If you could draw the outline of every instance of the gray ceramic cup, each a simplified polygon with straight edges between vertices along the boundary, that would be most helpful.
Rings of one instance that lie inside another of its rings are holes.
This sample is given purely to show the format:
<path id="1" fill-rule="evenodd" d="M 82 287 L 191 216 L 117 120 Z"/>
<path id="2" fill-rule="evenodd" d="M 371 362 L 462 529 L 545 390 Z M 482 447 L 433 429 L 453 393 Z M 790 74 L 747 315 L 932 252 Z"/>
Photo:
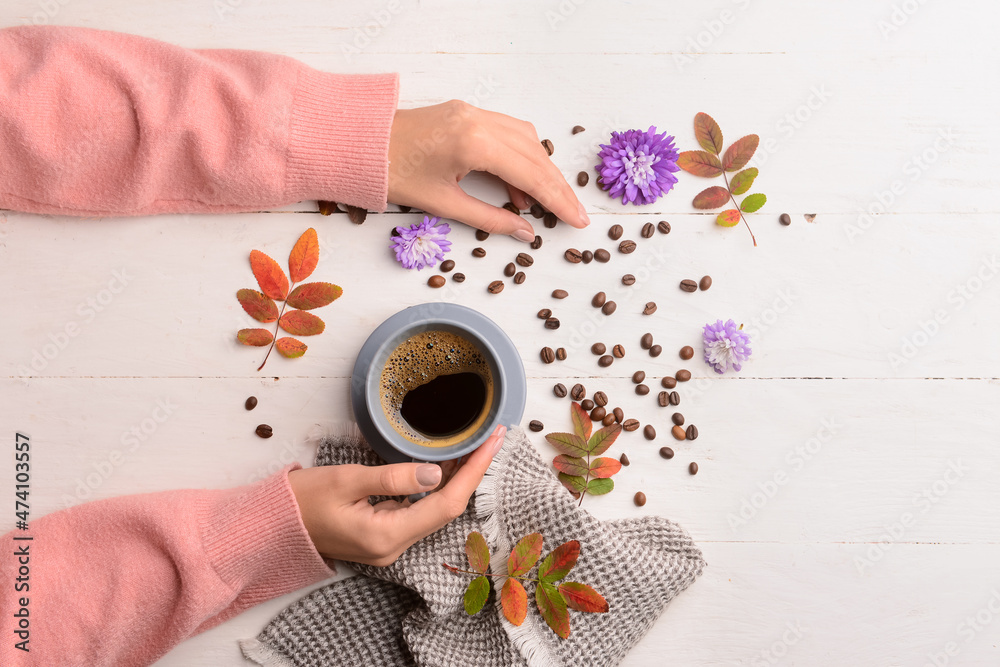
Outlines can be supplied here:
<path id="1" fill-rule="evenodd" d="M 432 462 L 456 459 L 472 452 L 484 442 L 498 425 L 512 426 L 520 422 L 526 402 L 526 380 L 522 362 L 514 344 L 497 324 L 478 311 L 456 304 L 436 302 L 413 306 L 391 316 L 375 329 L 361 348 L 352 373 L 351 388 L 352 409 L 360 430 L 372 448 L 388 463 L 417 461 Z M 446 447 L 427 447 L 415 444 L 398 433 L 390 424 L 383 411 L 379 395 L 381 374 L 387 359 L 396 347 L 411 336 L 428 330 L 444 330 L 460 336 L 476 345 L 487 359 L 494 381 L 493 402 L 485 408 L 489 413 L 482 425 L 465 440 Z"/>

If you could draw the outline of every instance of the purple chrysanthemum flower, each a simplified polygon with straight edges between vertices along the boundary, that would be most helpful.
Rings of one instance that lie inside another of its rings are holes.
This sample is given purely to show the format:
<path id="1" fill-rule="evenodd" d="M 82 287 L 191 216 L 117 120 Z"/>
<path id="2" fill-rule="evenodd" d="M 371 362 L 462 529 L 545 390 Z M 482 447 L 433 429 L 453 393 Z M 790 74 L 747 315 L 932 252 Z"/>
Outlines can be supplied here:
<path id="1" fill-rule="evenodd" d="M 720 319 L 714 324 L 705 324 L 703 333 L 704 347 L 704 360 L 720 374 L 730 370 L 741 371 L 741 364 L 749 358 L 752 352 L 749 347 L 750 337 L 731 319 L 723 323 Z"/>
<path id="2" fill-rule="evenodd" d="M 651 126 L 648 131 L 630 130 L 623 133 L 613 132 L 610 144 L 601 144 L 600 163 L 595 168 L 601 179 L 602 186 L 613 199 L 621 196 L 623 205 L 630 202 L 636 205 L 652 203 L 670 191 L 678 179 L 671 173 L 679 170 L 676 161 L 679 155 L 674 146 L 674 137 L 656 133 L 656 126 Z"/>
<path id="3" fill-rule="evenodd" d="M 421 223 L 407 227 L 395 227 L 399 235 L 392 237 L 392 246 L 395 252 L 397 260 L 407 269 L 421 269 L 428 266 L 433 266 L 444 257 L 444 253 L 450 251 L 451 242 L 445 239 L 450 230 L 450 226 L 446 223 L 439 223 L 440 217 L 425 217 Z"/>

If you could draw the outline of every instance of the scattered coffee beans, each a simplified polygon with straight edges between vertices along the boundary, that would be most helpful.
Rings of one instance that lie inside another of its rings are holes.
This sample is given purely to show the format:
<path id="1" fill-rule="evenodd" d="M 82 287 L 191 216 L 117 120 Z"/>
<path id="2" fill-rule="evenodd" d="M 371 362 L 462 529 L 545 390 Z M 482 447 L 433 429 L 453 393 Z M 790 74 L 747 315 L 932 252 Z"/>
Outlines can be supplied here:
<path id="1" fill-rule="evenodd" d="M 586 411 L 592 411 L 596 406 L 593 400 L 589 399 L 584 399 L 581 403 L 581 408 Z"/>
<path id="2" fill-rule="evenodd" d="M 558 299 L 565 299 L 568 295 L 568 291 L 561 289 L 555 289 L 551 294 L 552 297 Z"/>
<path id="3" fill-rule="evenodd" d="M 646 239 L 650 238 L 654 235 L 655 231 L 655 226 L 651 223 L 647 223 L 643 225 L 641 232 L 641 236 Z"/>
<path id="4" fill-rule="evenodd" d="M 691 462 L 688 469 L 690 474 L 693 475 L 697 474 L 699 467 L 697 463 L 695 462 Z"/>
<path id="5" fill-rule="evenodd" d="M 541 421 L 537 420 L 531 420 L 529 423 L 529 429 L 534 432 L 539 432 L 544 429 L 544 425 Z"/>
<path id="6" fill-rule="evenodd" d="M 475 236 L 478 241 L 484 241 L 489 238 L 490 234 L 482 229 L 476 229 Z"/>
<path id="7" fill-rule="evenodd" d="M 596 355 L 603 355 L 606 351 L 606 347 L 604 343 L 597 342 L 592 345 L 591 348 L 592 353 Z"/>
<path id="8" fill-rule="evenodd" d="M 454 274 L 453 274 L 452 278 L 454 282 L 461 283 L 465 281 L 466 277 L 464 273 L 458 272 Z"/>
<path id="9" fill-rule="evenodd" d="M 622 426 L 625 431 L 632 432 L 638 429 L 640 425 L 639 421 L 633 418 L 625 420 L 622 424 Z"/>
<path id="10" fill-rule="evenodd" d="M 606 302 L 606 293 L 602 291 L 594 295 L 591 302 L 593 307 L 599 308 L 603 306 Z"/>
<path id="11" fill-rule="evenodd" d="M 609 251 L 603 248 L 598 248 L 594 253 L 594 257 L 598 262 L 605 263 L 609 262 L 611 256 Z"/>
<path id="12" fill-rule="evenodd" d="M 685 419 L 682 413 L 676 412 L 672 414 L 671 419 L 674 424 L 680 426 L 685 423 Z"/>
<path id="13" fill-rule="evenodd" d="M 485 257 L 487 253 L 485 249 L 481 247 L 477 247 L 473 249 L 472 254 L 475 257 L 480 258 Z"/>
<path id="14" fill-rule="evenodd" d="M 594 394 L 594 401 L 597 405 L 602 407 L 606 406 L 608 402 L 608 398 L 604 391 L 599 391 Z"/>
<path id="15" fill-rule="evenodd" d="M 548 319 L 552 314 L 552 310 L 545 308 L 538 311 L 537 316 L 540 319 Z"/>
<path id="16" fill-rule="evenodd" d="M 665 459 L 672 459 L 674 455 L 674 451 L 669 447 L 664 446 L 659 450 L 660 456 Z"/>
<path id="17" fill-rule="evenodd" d="M 633 252 L 636 248 L 636 243 L 631 240 L 624 240 L 619 245 L 619 251 L 623 254 L 629 254 Z"/>
<path id="18" fill-rule="evenodd" d="M 647 302 L 643 309 L 643 315 L 650 315 L 656 312 L 658 306 L 653 302 Z"/>
<path id="19" fill-rule="evenodd" d="M 614 358 L 610 355 L 602 355 L 598 361 L 599 366 L 604 367 L 608 367 L 612 365 Z"/>
<path id="20" fill-rule="evenodd" d="M 664 390 L 659 392 L 657 397 L 658 403 L 660 407 L 666 407 L 668 404 L 668 392 Z"/>
<path id="21" fill-rule="evenodd" d="M 687 292 L 695 292 L 698 288 L 698 284 L 694 281 L 689 279 L 681 280 L 680 287 L 681 290 Z"/>
<path id="22" fill-rule="evenodd" d="M 625 348 L 620 344 L 615 344 L 612 349 L 612 354 L 617 358 L 624 358 L 625 354 Z"/>
<path id="23" fill-rule="evenodd" d="M 622 466 L 626 466 L 626 467 L 630 465 L 630 461 L 626 454 L 624 452 L 620 457 L 620 462 Z"/>
<path id="24" fill-rule="evenodd" d="M 578 383 L 571 388 L 570 395 L 573 400 L 579 401 L 583 399 L 586 395 L 586 389 L 582 384 Z"/>
<path id="25" fill-rule="evenodd" d="M 679 405 L 680 401 L 680 397 L 679 393 L 675 391 L 671 391 L 668 396 L 668 400 L 669 404 L 675 406 Z"/>
<path id="26" fill-rule="evenodd" d="M 531 248 L 536 250 L 541 248 L 543 244 L 543 238 L 538 235 L 536 235 L 530 245 Z"/>
<path id="27" fill-rule="evenodd" d="M 646 505 L 646 497 L 644 493 L 640 491 L 634 495 L 634 501 L 635 505 L 640 507 Z"/>
<path id="28" fill-rule="evenodd" d="M 516 215 L 520 215 L 520 211 L 513 203 L 508 201 L 501 207 L 507 210 Z"/>
<path id="29" fill-rule="evenodd" d="M 643 429 L 643 433 L 644 437 L 648 440 L 654 440 L 656 436 L 656 432 L 654 427 L 650 424 L 647 424 Z"/>
<path id="30" fill-rule="evenodd" d="M 589 250 L 583 250 L 581 257 L 583 264 L 588 264 L 592 262 L 594 258 L 594 253 Z"/>
<path id="31" fill-rule="evenodd" d="M 516 265 L 512 261 L 505 266 L 503 273 L 507 277 L 512 277 L 517 271 Z"/>
<path id="32" fill-rule="evenodd" d="M 532 266 L 533 262 L 533 257 L 526 253 L 522 252 L 517 255 L 515 260 L 517 264 L 523 267 L 528 267 Z"/>
<path id="33" fill-rule="evenodd" d="M 617 305 L 615 301 L 607 301 L 601 309 L 604 315 L 609 316 L 615 312 Z"/>
<path id="34" fill-rule="evenodd" d="M 633 383 L 638 384 L 642 383 L 645 379 L 646 375 L 644 371 L 639 370 L 634 373 L 632 377 Z"/>
<path id="35" fill-rule="evenodd" d="M 607 413 L 606 408 L 598 406 L 593 408 L 590 413 L 591 420 L 597 422 L 601 422 L 606 417 Z"/>
<path id="36" fill-rule="evenodd" d="M 259 437 L 264 438 L 268 438 L 272 437 L 273 433 L 272 427 L 266 424 L 261 424 L 256 427 L 255 432 Z"/>
<path id="37" fill-rule="evenodd" d="M 489 293 L 493 294 L 497 294 L 504 290 L 504 284 L 502 280 L 497 280 L 490 283 L 488 287 Z"/>
<path id="38" fill-rule="evenodd" d="M 608 233 L 609 238 L 616 241 L 620 239 L 623 234 L 623 227 L 618 224 L 614 224 L 609 228 Z"/>
<path id="39" fill-rule="evenodd" d="M 621 280 L 622 284 L 626 286 L 630 286 L 634 284 L 636 280 L 635 276 L 631 274 L 624 274 Z"/>
<path id="40" fill-rule="evenodd" d="M 545 139 L 540 142 L 544 148 L 546 152 L 549 156 L 553 155 L 554 151 L 554 145 L 549 139 Z"/>
<path id="41" fill-rule="evenodd" d="M 585 131 L 585 130 L 584 126 L 577 125 L 572 128 L 572 134 L 574 135 Z"/>
<path id="42" fill-rule="evenodd" d="M 447 273 L 453 270 L 455 266 L 455 261 L 450 259 L 442 262 L 440 266 L 440 270 Z"/>
<path id="43" fill-rule="evenodd" d="M 578 185 L 582 187 L 587 185 L 589 182 L 589 174 L 584 171 L 580 171 L 577 176 L 577 181 Z"/>
<path id="44" fill-rule="evenodd" d="M 245 409 L 248 411 L 252 410 L 258 405 L 258 400 L 255 396 L 251 396 L 246 399 L 245 404 Z"/>
<path id="45" fill-rule="evenodd" d="M 667 389 L 673 389 L 676 385 L 676 379 L 671 376 L 666 376 L 662 378 L 661 383 L 662 386 Z"/>
<path id="46" fill-rule="evenodd" d="M 635 388 L 635 393 L 638 395 L 643 396 L 648 394 L 650 390 L 648 386 L 644 384 L 638 384 Z"/>
<path id="47" fill-rule="evenodd" d="M 556 349 L 556 357 L 558 360 L 563 361 L 567 359 L 567 352 L 564 347 L 560 347 Z"/>
<path id="48" fill-rule="evenodd" d="M 430 287 L 435 288 L 439 288 L 443 286 L 446 281 L 444 277 L 440 275 L 434 275 L 429 278 L 427 283 Z"/>
<path id="49" fill-rule="evenodd" d="M 688 382 L 691 378 L 691 372 L 685 369 L 680 369 L 675 374 L 675 379 L 679 382 Z"/>
<path id="50" fill-rule="evenodd" d="M 609 426 L 614 423 L 615 423 L 615 419 L 613 414 L 607 414 L 601 422 L 603 426 Z"/>
<path id="51" fill-rule="evenodd" d="M 543 212 L 543 223 L 546 228 L 555 228 L 557 224 L 557 217 L 554 213 L 548 212 Z"/>
<path id="52" fill-rule="evenodd" d="M 644 333 L 640 340 L 640 347 L 645 350 L 649 350 L 653 343 L 653 337 L 651 333 Z"/>
<path id="53" fill-rule="evenodd" d="M 696 440 L 699 434 L 697 427 L 692 424 L 687 427 L 686 432 L 686 436 L 688 440 Z"/>
<path id="54" fill-rule="evenodd" d="M 679 355 L 682 360 L 689 360 L 693 357 L 694 353 L 692 346 L 684 346 L 679 350 Z"/>
<path id="55" fill-rule="evenodd" d="M 655 344 L 649 349 L 649 353 L 651 357 L 657 357 L 661 354 L 662 350 L 662 346 Z"/>
<path id="56" fill-rule="evenodd" d="M 567 396 L 567 389 L 564 384 L 560 383 L 554 384 L 553 391 L 554 395 L 560 398 L 563 398 Z"/>
<path id="57" fill-rule="evenodd" d="M 518 272 L 514 275 L 513 282 L 519 285 L 524 283 L 527 275 L 523 272 Z"/>
<path id="58" fill-rule="evenodd" d="M 680 426 L 676 425 L 671 428 L 671 433 L 676 440 L 681 441 L 686 440 L 686 435 L 685 430 Z"/>
<path id="59" fill-rule="evenodd" d="M 779 221 L 781 225 L 788 226 L 791 224 L 791 219 L 789 214 L 784 213 L 779 216 Z"/>
<path id="60" fill-rule="evenodd" d="M 570 248 L 565 251 L 564 255 L 565 259 L 571 263 L 580 263 L 582 260 L 582 253 L 578 250 L 574 248 Z"/>
<path id="61" fill-rule="evenodd" d="M 623 410 L 619 407 L 615 407 L 612 412 L 615 418 L 616 423 L 621 423 L 624 419 L 624 415 Z"/>
<path id="62" fill-rule="evenodd" d="M 553 349 L 549 347 L 543 347 L 540 352 L 540 357 L 543 362 L 547 364 L 553 363 L 555 359 L 555 354 Z"/>
<path id="63" fill-rule="evenodd" d="M 657 226 L 658 231 L 663 234 L 669 234 L 671 230 L 671 227 L 669 223 L 665 221 L 660 221 Z"/>
<path id="64" fill-rule="evenodd" d="M 712 278 L 707 275 L 701 278 L 699 282 L 699 290 L 705 291 L 709 289 L 712 285 Z"/>
<path id="65" fill-rule="evenodd" d="M 550 317 L 546 319 L 544 324 L 545 328 L 552 330 L 557 330 L 560 326 L 560 322 L 558 318 Z"/>

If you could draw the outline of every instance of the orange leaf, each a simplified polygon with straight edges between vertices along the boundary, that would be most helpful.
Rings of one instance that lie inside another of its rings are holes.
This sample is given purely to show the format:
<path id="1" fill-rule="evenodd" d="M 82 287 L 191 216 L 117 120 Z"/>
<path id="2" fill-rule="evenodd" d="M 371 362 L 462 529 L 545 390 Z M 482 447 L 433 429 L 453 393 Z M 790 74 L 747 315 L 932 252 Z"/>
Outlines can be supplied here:
<path id="1" fill-rule="evenodd" d="M 518 576 L 526 574 L 535 564 L 541 554 L 543 539 L 541 534 L 537 533 L 531 533 L 520 540 L 515 546 L 508 559 L 508 576 Z"/>
<path id="2" fill-rule="evenodd" d="M 619 472 L 622 466 L 619 460 L 606 457 L 601 457 L 596 459 L 591 463 L 590 470 L 590 476 L 597 478 L 609 478 Z"/>
<path id="3" fill-rule="evenodd" d="M 277 306 L 272 299 L 255 290 L 247 289 L 242 289 L 237 292 L 237 298 L 241 305 L 248 314 L 255 319 L 263 323 L 275 322 L 278 319 L 279 313 Z"/>
<path id="4" fill-rule="evenodd" d="M 589 470 L 586 460 L 580 457 L 576 457 L 560 454 L 554 458 L 553 463 L 556 469 L 571 476 L 583 476 L 587 474 Z"/>
<path id="5" fill-rule="evenodd" d="M 571 410 L 572 420 L 574 427 L 574 432 L 585 441 L 590 438 L 592 430 L 592 421 L 587 412 L 582 409 L 581 405 L 577 402 L 573 400 Z"/>
<path id="6" fill-rule="evenodd" d="M 719 186 L 713 186 L 704 190 L 694 197 L 693 206 L 698 209 L 713 209 L 718 208 L 726 204 L 729 199 L 729 192 L 726 188 Z"/>
<path id="7" fill-rule="evenodd" d="M 325 329 L 325 323 L 318 317 L 308 312 L 300 310 L 291 310 L 282 315 L 279 321 L 279 326 L 287 332 L 294 335 L 316 335 L 322 333 Z"/>
<path id="8" fill-rule="evenodd" d="M 732 144 L 726 151 L 721 162 L 726 172 L 738 171 L 747 164 L 754 154 L 759 144 L 759 137 L 755 134 L 751 134 L 743 137 Z"/>
<path id="9" fill-rule="evenodd" d="M 737 225 L 740 221 L 741 218 L 739 209 L 728 209 L 718 214 L 716 222 L 719 226 L 730 227 Z"/>
<path id="10" fill-rule="evenodd" d="M 545 557 L 538 569 L 538 578 L 543 581 L 554 582 L 563 578 L 570 572 L 577 562 L 580 552 L 580 543 L 574 539 L 562 544 Z"/>
<path id="11" fill-rule="evenodd" d="M 471 568 L 480 574 L 484 574 L 489 567 L 490 562 L 490 558 L 488 546 L 482 534 L 477 532 L 473 532 L 468 535 L 465 548 L 467 557 Z"/>
<path id="12" fill-rule="evenodd" d="M 238 332 L 237 337 L 238 341 L 243 345 L 259 347 L 269 345 L 273 339 L 271 332 L 267 330 L 258 328 L 252 329 L 243 329 Z"/>
<path id="13" fill-rule="evenodd" d="M 527 594 L 522 584 L 516 579 L 508 578 L 504 584 L 501 591 L 501 603 L 503 610 L 505 616 L 509 622 L 516 626 L 520 626 L 525 619 L 527 611 Z"/>
<path id="14" fill-rule="evenodd" d="M 275 346 L 279 353 L 286 358 L 297 358 L 303 356 L 308 346 L 293 338 L 288 337 L 284 337 L 277 340 Z"/>
<path id="15" fill-rule="evenodd" d="M 703 149 L 717 155 L 722 152 L 723 142 L 723 138 L 721 129 L 715 120 L 707 114 L 703 113 L 698 113 L 695 118 L 694 125 L 695 134 L 699 144 Z"/>
<path id="16" fill-rule="evenodd" d="M 287 295 L 289 287 L 288 279 L 281 267 L 269 256 L 257 250 L 252 250 L 250 256 L 251 269 L 263 293 L 272 299 L 284 300 Z"/>
<path id="17" fill-rule="evenodd" d="M 292 307 L 304 310 L 309 310 L 327 305 L 341 296 L 343 291 L 339 286 L 326 282 L 314 282 L 297 286 L 287 298 L 287 304 Z"/>
<path id="18" fill-rule="evenodd" d="M 564 639 L 568 638 L 570 632 L 569 615 L 566 602 L 561 593 L 551 584 L 541 581 L 536 587 L 536 603 L 542 617 L 553 631 L 560 637 Z"/>
<path id="19" fill-rule="evenodd" d="M 564 596 L 567 606 L 571 609 L 583 612 L 605 613 L 610 609 L 606 600 L 590 586 L 576 582 L 565 582 L 558 587 L 559 592 Z"/>
<path id="20" fill-rule="evenodd" d="M 677 165 L 684 170 L 697 176 L 706 177 L 713 177 L 722 174 L 723 170 L 719 158 L 705 151 L 685 151 L 679 154 Z"/>
<path id="21" fill-rule="evenodd" d="M 309 277 L 317 266 L 319 259 L 319 245 L 316 229 L 310 228 L 303 233 L 294 246 L 289 257 L 289 265 L 291 281 L 296 284 Z"/>

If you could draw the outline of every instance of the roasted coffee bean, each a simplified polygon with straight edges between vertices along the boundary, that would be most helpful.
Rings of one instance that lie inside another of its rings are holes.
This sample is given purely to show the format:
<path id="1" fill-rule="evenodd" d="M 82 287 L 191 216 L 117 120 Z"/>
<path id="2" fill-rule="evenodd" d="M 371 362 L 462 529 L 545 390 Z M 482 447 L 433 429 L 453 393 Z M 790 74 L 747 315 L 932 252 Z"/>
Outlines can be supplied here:
<path id="1" fill-rule="evenodd" d="M 571 263 L 580 263 L 582 260 L 582 253 L 578 250 L 574 248 L 570 248 L 565 251 L 564 255 L 565 259 Z"/>
<path id="2" fill-rule="evenodd" d="M 688 382 L 691 378 L 691 372 L 685 369 L 680 369 L 675 374 L 675 379 L 679 382 Z"/>
<path id="3" fill-rule="evenodd" d="M 594 409 L 596 406 L 593 400 L 589 399 L 584 399 L 581 403 L 581 408 L 588 412 Z"/>
<path id="4" fill-rule="evenodd" d="M 707 275 L 701 278 L 699 282 L 699 289 L 703 291 L 708 290 L 712 285 L 712 278 Z"/>
<path id="5" fill-rule="evenodd" d="M 810 223 L 814 221 L 816 217 L 816 213 L 812 213 L 810 214 L 804 214 L 804 218 L 807 222 L 811 222 Z"/>
<path id="6" fill-rule="evenodd" d="M 633 252 L 636 248 L 636 243 L 631 240 L 624 240 L 619 245 L 619 251 L 623 254 L 629 254 Z"/>
<path id="7" fill-rule="evenodd" d="M 658 306 L 653 302 L 647 302 L 644 307 L 642 311 L 644 315 L 650 315 L 656 312 Z"/>
<path id="8" fill-rule="evenodd" d="M 696 440 L 699 434 L 697 427 L 693 423 L 687 427 L 686 432 L 686 436 L 688 440 Z"/>
<path id="9" fill-rule="evenodd" d="M 674 455 L 674 451 L 669 447 L 664 446 L 659 450 L 660 456 L 665 459 L 672 459 Z"/>
<path id="10" fill-rule="evenodd" d="M 641 232 L 641 236 L 646 239 L 650 238 L 654 235 L 655 231 L 655 226 L 650 222 L 643 224 Z"/>
<path id="11" fill-rule="evenodd" d="M 551 294 L 552 297 L 556 299 L 565 299 L 568 295 L 568 291 L 561 289 L 555 289 Z"/>
<path id="12" fill-rule="evenodd" d="M 582 251 L 581 259 L 584 264 L 588 264 L 592 262 L 594 258 L 594 253 L 589 250 Z"/>
<path id="13" fill-rule="evenodd" d="M 622 424 L 623 430 L 630 432 L 637 430 L 640 426 L 639 421 L 633 418 L 625 420 Z"/>
<path id="14" fill-rule="evenodd" d="M 400 233 L 396 227 L 393 227 L 390 231 L 390 237 L 396 237 L 400 236 Z"/>
<path id="15" fill-rule="evenodd" d="M 261 424 L 256 427 L 255 432 L 259 437 L 264 438 L 270 438 L 273 434 L 273 430 L 271 426 L 266 424 Z"/>
<path id="16" fill-rule="evenodd" d="M 443 272 L 449 272 L 453 270 L 455 266 L 455 261 L 450 259 L 442 262 L 439 269 Z"/>
<path id="17" fill-rule="evenodd" d="M 591 348 L 592 353 L 596 355 L 603 355 L 606 351 L 606 347 L 604 343 L 597 342 L 592 345 Z"/>
<path id="18" fill-rule="evenodd" d="M 529 429 L 534 432 L 539 432 L 544 429 L 544 425 L 541 421 L 537 420 L 531 420 L 529 423 Z"/>
<path id="19" fill-rule="evenodd" d="M 666 407 L 668 404 L 668 391 L 660 391 L 657 398 L 659 406 L 662 407 Z"/>
<path id="20" fill-rule="evenodd" d="M 633 383 L 638 384 L 643 382 L 646 376 L 645 372 L 641 370 L 634 372 L 632 379 Z"/>
<path id="21" fill-rule="evenodd" d="M 601 422 L 603 426 L 609 426 L 616 422 L 613 414 L 607 414 Z"/>
<path id="22" fill-rule="evenodd" d="M 684 425 L 685 421 L 684 415 L 678 412 L 672 413 L 671 419 L 674 424 L 680 426 Z"/>
<path id="23" fill-rule="evenodd" d="M 625 348 L 620 344 L 615 344 L 612 349 L 612 354 L 617 358 L 624 358 L 625 354 Z"/>
<path id="24" fill-rule="evenodd" d="M 328 216 L 334 213 L 338 213 L 340 212 L 336 202 L 328 201 L 318 201 L 318 210 L 321 215 Z"/>
<path id="25" fill-rule="evenodd" d="M 522 252 L 517 255 L 515 260 L 517 264 L 523 267 L 528 267 L 532 266 L 534 260 L 532 256 L 526 253 Z"/>
<path id="26" fill-rule="evenodd" d="M 694 281 L 689 279 L 685 279 L 680 282 L 680 290 L 687 292 L 695 292 L 698 288 L 698 284 Z"/>
<path id="27" fill-rule="evenodd" d="M 586 397 L 586 390 L 583 384 L 578 383 L 573 386 L 571 390 L 570 395 L 573 400 L 579 401 Z"/>
<path id="28" fill-rule="evenodd" d="M 623 227 L 618 224 L 614 224 L 609 228 L 608 233 L 609 238 L 613 240 L 618 240 L 622 237 L 623 233 Z"/>
<path id="29" fill-rule="evenodd" d="M 541 205 L 537 203 L 533 203 L 530 207 L 529 211 L 532 216 L 537 219 L 541 219 L 544 215 L 546 211 Z"/>
<path id="30" fill-rule="evenodd" d="M 597 405 L 603 407 L 607 405 L 608 401 L 607 395 L 603 391 L 599 391 L 594 394 L 593 400 Z"/>
<path id="31" fill-rule="evenodd" d="M 601 308 L 603 315 L 609 316 L 615 312 L 617 306 L 616 302 L 612 301 L 607 301 Z"/>
<path id="32" fill-rule="evenodd" d="M 520 215 L 520 211 L 513 203 L 508 201 L 503 206 L 503 208 L 515 214 L 516 215 Z"/>
<path id="33" fill-rule="evenodd" d="M 606 417 L 607 413 L 605 407 L 595 407 L 590 411 L 590 416 L 591 420 L 597 422 L 602 421 Z"/>
<path id="34" fill-rule="evenodd" d="M 623 410 L 619 407 L 615 407 L 612 411 L 615 418 L 616 423 L 621 423 L 624 419 L 624 415 Z"/>
<path id="35" fill-rule="evenodd" d="M 245 404 L 245 409 L 248 411 L 252 410 L 258 405 L 258 400 L 255 396 L 251 396 L 246 399 Z"/>
<path id="36" fill-rule="evenodd" d="M 555 359 L 555 353 L 553 349 L 549 347 L 543 347 L 540 352 L 540 356 L 542 361 L 547 364 L 553 363 Z"/>
<path id="37" fill-rule="evenodd" d="M 692 346 L 684 346 L 679 350 L 679 355 L 682 360 L 689 360 L 693 357 L 694 353 Z"/>
<path id="38" fill-rule="evenodd" d="M 537 316 L 540 319 L 547 319 L 552 316 L 552 312 L 549 308 L 544 308 L 538 311 Z"/>
<path id="39" fill-rule="evenodd" d="M 648 386 L 644 384 L 638 384 L 635 388 L 635 393 L 638 395 L 643 396 L 648 394 L 650 390 Z"/>
<path id="40" fill-rule="evenodd" d="M 582 187 L 587 185 L 589 182 L 589 174 L 584 171 L 580 171 L 577 176 L 577 181 L 578 185 Z"/>
<path id="41" fill-rule="evenodd" d="M 475 236 L 478 241 L 484 241 L 489 238 L 490 234 L 486 230 L 476 229 Z"/>
<path id="42" fill-rule="evenodd" d="M 572 134 L 574 135 L 585 131 L 585 130 L 584 126 L 577 125 L 572 128 Z"/>
<path id="43" fill-rule="evenodd" d="M 557 216 L 553 213 L 549 212 L 545 212 L 543 215 L 543 225 L 547 228 L 555 228 L 558 220 Z"/>
<path id="44" fill-rule="evenodd" d="M 651 333 L 644 333 L 640 340 L 640 347 L 645 350 L 650 349 L 653 343 L 653 337 Z"/>
<path id="45" fill-rule="evenodd" d="M 398 205 L 400 212 L 405 213 L 409 213 L 412 209 L 412 207 L 403 205 Z"/>
<path id="46" fill-rule="evenodd" d="M 671 227 L 669 223 L 665 221 L 660 221 L 657 226 L 658 231 L 663 234 L 669 234 L 671 230 Z"/>
<path id="47" fill-rule="evenodd" d="M 662 350 L 662 346 L 655 344 L 650 348 L 649 353 L 651 357 L 657 357 L 661 354 Z"/>
<path id="48" fill-rule="evenodd" d="M 623 452 L 619 459 L 622 466 L 626 466 L 626 467 L 630 465 L 630 461 L 626 454 L 624 453 Z"/>
<path id="49" fill-rule="evenodd" d="M 505 266 L 503 273 L 506 277 L 512 277 L 517 271 L 516 265 L 512 261 Z"/>
<path id="50" fill-rule="evenodd" d="M 518 272 L 514 275 L 513 280 L 514 284 L 523 284 L 526 278 L 526 274 L 523 272 Z"/>
<path id="51" fill-rule="evenodd" d="M 610 259 L 611 256 L 609 251 L 603 248 L 600 248 L 594 251 L 594 257 L 596 261 L 603 263 L 607 263 Z"/>
<path id="52" fill-rule="evenodd" d="M 567 352 L 564 347 L 560 347 L 556 349 L 556 357 L 558 360 L 563 361 L 567 359 Z"/>
<path id="53" fill-rule="evenodd" d="M 688 469 L 690 474 L 694 475 L 698 473 L 699 467 L 697 463 L 695 462 L 691 462 Z"/>
<path id="54" fill-rule="evenodd" d="M 635 276 L 631 274 L 624 274 L 621 279 L 622 284 L 626 286 L 630 286 L 634 284 L 636 280 Z"/>
<path id="55" fill-rule="evenodd" d="M 560 383 L 556 383 L 553 388 L 553 392 L 557 397 L 562 398 L 566 397 L 568 392 L 564 384 Z"/>
<path id="56" fill-rule="evenodd" d="M 648 440 L 654 440 L 656 436 L 656 432 L 654 427 L 650 424 L 647 424 L 643 429 L 643 433 L 644 437 Z"/>
<path id="57" fill-rule="evenodd" d="M 680 425 L 676 425 L 671 428 L 671 433 L 676 440 L 682 441 L 686 439 L 686 434 L 684 429 Z"/>
<path id="58" fill-rule="evenodd" d="M 595 294 L 591 302 L 592 306 L 598 308 L 602 307 L 606 302 L 606 293 L 602 291 Z"/>
<path id="59" fill-rule="evenodd" d="M 671 391 L 668 397 L 668 402 L 669 400 L 670 405 L 676 406 L 680 404 L 680 397 L 679 393 L 675 391 Z"/>
<path id="60" fill-rule="evenodd" d="M 599 366 L 604 367 L 608 367 L 612 365 L 614 358 L 610 355 L 605 355 L 600 357 L 598 361 Z"/>
<path id="61" fill-rule="evenodd" d="M 497 280 L 490 283 L 488 287 L 488 291 L 492 294 L 496 294 L 500 292 L 504 289 L 504 285 L 503 281 Z"/>
<path id="62" fill-rule="evenodd" d="M 554 145 L 549 139 L 545 139 L 540 142 L 544 148 L 546 152 L 549 156 L 553 155 L 554 151 Z"/>
<path id="63" fill-rule="evenodd" d="M 646 505 L 646 497 L 644 493 L 640 491 L 635 493 L 634 497 L 634 501 L 635 505 L 640 507 Z"/>
<path id="64" fill-rule="evenodd" d="M 671 376 L 666 376 L 662 378 L 661 383 L 662 386 L 667 389 L 671 389 L 675 388 L 677 383 L 675 378 Z"/>
<path id="65" fill-rule="evenodd" d="M 481 247 L 477 247 L 473 249 L 472 254 L 474 257 L 481 258 L 486 256 L 486 250 Z"/>
<path id="66" fill-rule="evenodd" d="M 428 280 L 428 285 L 433 288 L 438 288 L 443 287 L 446 281 L 444 277 L 440 275 L 432 275 Z"/>
<path id="67" fill-rule="evenodd" d="M 454 274 L 453 274 L 452 278 L 454 282 L 461 283 L 465 281 L 466 277 L 464 273 L 458 272 Z"/>
<path id="68" fill-rule="evenodd" d="M 546 320 L 544 324 L 545 328 L 552 330 L 557 330 L 560 326 L 560 321 L 556 317 L 551 317 Z"/>
<path id="69" fill-rule="evenodd" d="M 779 221 L 781 225 L 787 226 L 791 224 L 791 219 L 789 214 L 784 213 L 779 216 Z"/>
<path id="70" fill-rule="evenodd" d="M 532 249 L 536 250 L 541 248 L 543 244 L 543 238 L 538 235 L 536 235 L 530 245 Z"/>

